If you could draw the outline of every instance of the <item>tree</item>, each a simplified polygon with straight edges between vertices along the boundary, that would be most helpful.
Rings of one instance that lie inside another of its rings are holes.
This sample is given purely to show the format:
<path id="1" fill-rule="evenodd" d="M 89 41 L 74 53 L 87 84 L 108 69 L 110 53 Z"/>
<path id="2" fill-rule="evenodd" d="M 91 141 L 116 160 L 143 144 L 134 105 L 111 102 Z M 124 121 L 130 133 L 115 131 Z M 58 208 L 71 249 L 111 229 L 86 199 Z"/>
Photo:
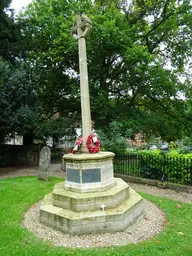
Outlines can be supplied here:
<path id="1" fill-rule="evenodd" d="M 68 83 L 68 77 L 64 75 L 62 70 L 56 69 L 50 70 L 46 69 L 46 71 L 39 65 L 38 69 L 32 67 L 32 63 L 27 60 L 27 54 L 25 51 L 25 44 L 21 43 L 23 35 L 21 29 L 20 24 L 14 20 L 13 10 L 8 9 L 10 5 L 11 1 L 1 1 L 0 6 L 1 31 L 0 34 L 0 111 L 0 142 L 16 134 L 24 136 L 24 143 L 32 143 L 34 138 L 43 138 L 46 136 L 54 136 L 56 137 L 71 132 L 69 120 L 61 118 L 57 120 L 51 117 L 59 111 L 53 107 L 56 101 L 58 105 L 63 103 L 68 104 L 66 99 L 60 103 L 57 99 L 54 93 L 56 84 L 55 79 L 59 80 L 63 80 Z M 56 86 L 56 87 L 61 89 L 63 94 L 66 95 L 69 93 L 62 90 L 62 82 Z M 45 86 L 47 81 L 52 82 L 53 88 L 49 88 Z M 64 112 L 64 110 L 59 109 L 60 113 Z M 49 106 L 50 102 L 52 107 L 51 111 Z"/>
<path id="2" fill-rule="evenodd" d="M 29 144 L 33 143 L 33 138 L 40 138 L 42 139 L 49 136 L 60 137 L 63 135 L 72 134 L 74 133 L 73 127 L 71 124 L 71 120 L 65 119 L 60 116 L 51 117 L 46 114 L 49 112 L 46 108 L 48 102 L 42 98 L 41 93 L 42 93 L 39 89 L 37 81 L 39 78 L 35 76 L 35 74 L 31 73 L 31 70 L 27 70 L 26 65 L 24 66 L 20 63 L 12 65 L 9 63 L 4 61 L 0 61 L 0 108 L 1 112 L 0 119 L 0 132 L 1 136 L 0 141 L 16 134 L 24 136 L 24 144 Z"/>
<path id="3" fill-rule="evenodd" d="M 39 83 L 42 93 L 42 98 L 46 99 L 50 115 L 58 110 L 65 117 L 71 116 L 80 118 L 80 112 L 78 70 L 78 57 L 77 42 L 69 35 L 76 13 L 85 13 L 92 19 L 93 27 L 87 43 L 87 49 L 92 113 L 92 117 L 98 127 L 106 127 L 115 120 L 124 124 L 124 130 L 132 129 L 133 133 L 141 130 L 149 136 L 152 132 L 168 140 L 182 136 L 185 131 L 184 126 L 187 117 L 186 108 L 187 102 L 180 98 L 181 93 L 185 95 L 189 83 L 189 79 L 182 83 L 178 77 L 184 73 L 184 67 L 191 55 L 192 36 L 191 31 L 192 26 L 191 15 L 192 7 L 189 0 L 179 1 L 174 0 L 136 1 L 126 4 L 122 1 L 85 1 L 42 0 L 34 1 L 20 17 L 24 39 L 23 43 L 26 47 L 24 52 L 26 60 L 30 62 L 35 71 L 39 73 L 40 78 Z M 168 70 L 167 62 L 174 68 Z M 53 92 L 53 100 L 49 93 Z"/>
<path id="4" fill-rule="evenodd" d="M 30 77 L 29 73 L 27 73 L 25 68 L 20 65 L 12 65 L 9 63 L 4 61 L 0 61 L 0 78 L 1 76 L 0 85 L 0 108 L 1 112 L 0 119 L 0 132 L 2 137 L 5 137 L 11 134 L 13 135 L 15 134 L 24 135 L 33 134 L 34 129 L 35 130 L 42 112 L 40 103 L 37 99 L 35 84 L 33 80 Z"/>
<path id="5" fill-rule="evenodd" d="M 19 55 L 19 42 L 21 35 L 19 25 L 14 22 L 13 10 L 8 9 L 10 5 L 11 1 L 9 0 L 5 0 L 0 2 L 0 23 L 1 27 L 0 36 L 0 96 L 0 141 L 2 141 L 11 133 L 13 134 L 18 131 L 20 126 L 21 120 L 17 119 L 25 112 L 25 116 L 28 110 L 29 114 L 31 114 L 27 108 L 26 110 L 26 100 L 25 98 L 26 94 L 29 96 L 27 91 L 24 85 L 28 83 L 26 74 L 23 67 L 19 63 L 16 59 Z M 18 124 L 18 127 L 15 127 L 16 123 Z"/>
<path id="6" fill-rule="evenodd" d="M 7 8 L 9 7 L 12 0 L 2 0 L 0 3 L 0 23 L 1 27 L 0 36 L 0 58 L 2 58 L 5 60 L 11 61 L 11 62 L 15 61 L 15 58 L 18 57 L 18 51 L 20 47 L 20 39 L 21 33 L 19 25 L 14 22 L 14 14 L 13 10 Z M 8 13 L 9 10 L 9 15 Z"/>

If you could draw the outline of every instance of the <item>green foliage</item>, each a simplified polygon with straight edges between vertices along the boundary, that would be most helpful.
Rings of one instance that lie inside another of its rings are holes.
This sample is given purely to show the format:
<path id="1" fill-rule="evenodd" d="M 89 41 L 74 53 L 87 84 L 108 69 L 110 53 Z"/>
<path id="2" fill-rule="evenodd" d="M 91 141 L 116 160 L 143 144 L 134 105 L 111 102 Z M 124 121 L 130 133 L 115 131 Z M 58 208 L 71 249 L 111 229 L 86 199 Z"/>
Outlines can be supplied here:
<path id="1" fill-rule="evenodd" d="M 175 146 L 175 143 L 172 141 L 171 140 L 170 145 L 171 150 L 174 150 Z"/>
<path id="2" fill-rule="evenodd" d="M 95 122 L 97 128 L 108 127 L 111 121 L 123 122 L 128 131 L 132 130 L 132 136 L 139 131 L 143 131 L 149 139 L 152 133 L 156 136 L 161 136 L 163 140 L 169 141 L 181 138 L 186 131 L 186 123 L 190 130 L 190 119 L 186 117 L 186 102 L 178 98 L 180 93 L 185 94 L 191 84 L 188 79 L 182 84 L 178 78 L 183 72 L 184 64 L 191 55 L 191 46 L 192 39 L 190 30 L 192 26 L 190 17 L 191 7 L 190 1 L 185 0 L 176 5 L 176 1 L 133 1 L 129 5 L 121 1 L 95 1 L 95 5 L 91 0 L 82 1 L 42 0 L 33 2 L 25 12 L 20 15 L 19 20 L 24 36 L 23 44 L 24 50 L 24 55 L 41 78 L 38 82 L 41 89 L 41 96 L 46 106 L 47 112 L 51 113 L 56 109 L 64 117 L 68 117 L 69 112 L 80 119 L 79 80 L 77 76 L 79 72 L 78 61 L 78 50 L 77 41 L 70 36 L 70 32 L 76 13 L 86 13 L 91 18 L 93 25 L 91 33 L 87 40 L 87 48 L 91 101 L 92 118 Z M 165 68 L 165 63 L 171 62 L 175 69 L 169 70 Z"/>
<path id="3" fill-rule="evenodd" d="M 141 165 L 142 167 L 141 171 L 143 174 L 144 178 L 159 179 L 157 180 L 167 181 L 175 183 L 179 182 L 182 184 L 190 184 L 192 179 L 192 175 L 191 171 L 192 167 L 192 154 L 182 154 L 178 152 L 179 151 L 173 149 L 167 153 L 161 153 L 160 150 L 145 151 L 141 151 L 140 153 L 142 157 L 141 159 L 142 163 Z"/>
<path id="4" fill-rule="evenodd" d="M 13 0 L 1 0 L 0 5 L 0 10 L 4 10 L 2 9 L 9 7 L 12 1 Z"/>
<path id="5" fill-rule="evenodd" d="M 162 169 L 164 170 L 163 165 L 164 167 L 164 154 L 161 154 L 160 150 L 150 150 L 152 151 L 146 150 L 142 150 L 144 151 L 140 151 L 141 157 L 141 164 L 140 162 L 141 168 L 141 174 L 143 178 L 147 178 L 161 180 L 163 174 Z"/>
<path id="6" fill-rule="evenodd" d="M 9 152 L 7 148 L 1 147 L 0 148 L 0 168 L 6 167 L 12 165 L 12 160 L 11 162 L 12 158 L 11 153 Z"/>
<path id="7" fill-rule="evenodd" d="M 192 174 L 190 170 L 192 170 L 192 153 L 183 154 L 178 152 L 178 151 L 174 149 L 167 153 L 167 158 L 165 172 L 168 178 L 174 182 L 174 181 L 181 180 L 181 184 L 186 184 L 190 181 L 192 181 Z"/>
<path id="8" fill-rule="evenodd" d="M 41 105 L 38 100 L 36 92 L 37 90 L 33 79 L 27 71 L 25 67 L 20 64 L 16 65 L 12 65 L 7 62 L 0 61 L 0 78 L 1 76 L 0 85 L 0 107 L 1 111 L 0 120 L 0 132 L 2 137 L 7 136 L 11 134 L 17 133 L 19 135 L 24 135 L 29 133 L 33 133 L 37 125 L 41 115 Z"/>
<path id="9" fill-rule="evenodd" d="M 75 132 L 75 128 L 73 125 L 72 118 L 67 119 L 65 118 L 59 117 L 55 119 L 46 120 L 42 121 L 37 128 L 36 133 L 37 137 L 54 137 L 59 138 L 65 135 L 67 136 L 68 135 L 73 136 L 75 139 L 76 134 Z"/>
<path id="10" fill-rule="evenodd" d="M 190 59 L 192 39 L 191 4 L 189 0 L 179 1 L 174 0 L 170 1 L 163 0 L 147 1 L 133 1 L 128 4 L 122 1 L 94 1 L 88 0 L 84 1 L 62 0 L 41 0 L 32 2 L 26 10 L 15 21 L 13 17 L 6 14 L 4 8 L 9 6 L 10 1 L 3 1 L 0 6 L 1 24 L 2 29 L 0 35 L 0 53 L 4 59 L 20 63 L 24 60 L 30 66 L 30 74 L 27 79 L 31 82 L 29 78 L 33 80 L 36 102 L 36 107 L 22 107 L 12 123 L 16 126 L 21 134 L 22 122 L 27 123 L 23 129 L 45 137 L 54 128 L 53 134 L 63 134 L 64 129 L 55 128 L 61 121 L 55 122 L 49 119 L 58 111 L 62 120 L 74 127 L 80 122 L 80 103 L 78 49 L 77 41 L 70 34 L 76 14 L 86 13 L 91 19 L 93 24 L 92 30 L 87 40 L 87 49 L 92 118 L 97 129 L 109 126 L 113 120 L 123 124 L 123 137 L 126 133 L 133 138 L 135 133 L 142 131 L 148 139 L 153 134 L 169 142 L 191 133 L 191 82 L 188 78 L 182 83 L 179 78 L 183 75 L 188 76 L 184 70 L 184 64 Z M 174 70 L 166 69 L 166 63 L 172 63 Z M 7 135 L 10 131 L 10 126 L 3 123 Z M 20 80 L 16 78 L 15 87 L 19 89 Z M 186 94 L 186 102 L 178 96 Z M 67 122 L 71 117 L 71 123 Z"/>
<path id="11" fill-rule="evenodd" d="M 21 35 L 20 26 L 14 22 L 13 10 L 9 9 L 8 8 L 11 2 L 11 0 L 1 0 L 0 3 L 0 28 L 1 26 L 0 35 L 0 59 L 3 58 L 3 59 L 11 61 L 13 63 L 19 55 L 19 51 L 21 46 L 20 43 Z"/>
<path id="12" fill-rule="evenodd" d="M 155 256 L 153 255 L 164 256 L 171 256 L 180 255 L 191 256 L 191 247 L 192 233 L 191 229 L 192 221 L 191 217 L 192 205 L 179 202 L 180 208 L 177 207 L 178 202 L 164 198 L 156 197 L 142 193 L 143 197 L 151 201 L 161 208 L 165 215 L 166 222 L 161 233 L 157 236 L 141 243 L 115 247 L 105 248 L 75 249 L 63 247 L 58 247 L 37 237 L 23 227 L 22 223 L 26 212 L 35 203 L 43 198 L 46 194 L 51 192 L 55 184 L 62 180 L 51 177 L 50 182 L 44 182 L 40 181 L 35 177 L 22 177 L 18 178 L 5 179 L 0 181 L 1 195 L 0 228 L 1 226 L 0 239 L 1 243 L 0 250 L 0 255 L 27 256 L 25 255 L 52 256 L 67 256 L 71 255 L 84 256 L 99 256 L 140 255 Z M 183 235 L 177 233 L 182 231 Z"/>
<path id="13" fill-rule="evenodd" d="M 188 154 L 181 154 L 176 150 L 172 150 L 167 153 L 162 152 L 159 150 L 139 150 L 141 151 L 135 150 L 127 150 L 127 153 L 121 154 L 115 158 L 115 172 L 120 173 L 126 174 L 131 176 L 135 176 L 145 178 L 157 180 L 165 182 L 166 181 L 186 185 L 191 185 L 192 179 L 192 175 L 191 171 L 192 167 L 192 153 Z"/>
<path id="14" fill-rule="evenodd" d="M 109 128 L 108 129 L 98 130 L 98 134 L 100 138 L 101 142 L 101 146 L 103 151 L 110 151 L 118 155 L 124 153 L 126 150 L 127 145 L 126 140 L 122 135 L 121 128 L 122 128 L 122 124 L 117 122 L 112 122 L 109 126 Z"/>
<path id="15" fill-rule="evenodd" d="M 53 97 L 49 98 L 43 92 L 44 88 L 39 88 L 37 73 L 33 73 L 28 66 L 21 63 L 9 64 L 11 63 L 1 60 L 0 61 L 0 108 L 1 112 L 0 119 L 0 142 L 10 136 L 14 136 L 14 134 L 23 135 L 29 135 L 34 138 L 43 138 L 51 136 L 60 137 L 64 135 L 74 134 L 74 123 L 73 119 L 78 120 L 77 115 L 71 115 L 68 112 L 68 118 L 54 117 L 54 114 L 58 112 L 56 108 L 50 109 L 49 103 L 53 100 L 52 108 L 55 102 L 59 103 L 58 95 L 54 94 L 54 90 L 47 92 Z M 60 104 L 65 106 L 68 101 L 64 99 Z M 60 110 L 61 114 L 67 110 Z M 62 89 L 59 83 L 60 88 Z"/>
<path id="16" fill-rule="evenodd" d="M 184 145 L 190 148 L 192 147 L 192 136 L 188 136 L 184 137 L 183 141 L 183 145 Z"/>

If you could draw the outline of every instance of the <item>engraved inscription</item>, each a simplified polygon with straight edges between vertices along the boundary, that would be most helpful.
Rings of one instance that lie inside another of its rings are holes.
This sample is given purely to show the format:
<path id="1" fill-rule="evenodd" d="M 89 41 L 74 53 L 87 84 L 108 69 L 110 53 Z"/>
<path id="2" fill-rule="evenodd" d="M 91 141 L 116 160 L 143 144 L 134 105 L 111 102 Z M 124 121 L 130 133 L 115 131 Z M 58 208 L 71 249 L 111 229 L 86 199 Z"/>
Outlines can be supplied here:
<path id="1" fill-rule="evenodd" d="M 66 173 L 67 171 L 67 181 L 76 183 L 80 183 L 80 173 L 78 169 L 67 168 Z"/>
<path id="2" fill-rule="evenodd" d="M 83 169 L 82 172 L 82 183 L 86 183 L 99 182 L 101 181 L 101 175 L 100 170 L 101 172 L 100 168 L 96 168 L 94 169 Z"/>

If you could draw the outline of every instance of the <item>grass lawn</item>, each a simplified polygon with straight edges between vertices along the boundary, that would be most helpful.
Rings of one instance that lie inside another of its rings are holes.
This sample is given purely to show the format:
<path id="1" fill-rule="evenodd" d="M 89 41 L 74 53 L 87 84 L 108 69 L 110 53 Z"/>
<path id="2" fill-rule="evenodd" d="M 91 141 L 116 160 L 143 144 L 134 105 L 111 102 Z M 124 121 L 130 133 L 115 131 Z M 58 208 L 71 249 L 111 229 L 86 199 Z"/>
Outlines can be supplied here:
<path id="1" fill-rule="evenodd" d="M 166 218 L 164 231 L 159 235 L 150 240 L 136 244 L 124 246 L 105 248 L 79 249 L 73 249 L 62 247 L 56 247 L 49 243 L 41 240 L 21 226 L 26 211 L 31 206 L 49 192 L 52 191 L 54 184 L 62 180 L 52 177 L 50 182 L 38 181 L 37 177 L 21 177 L 2 180 L 0 182 L 0 256 L 47 256 L 45 255 L 55 256 L 81 255 L 86 256 L 123 256 L 127 255 L 134 256 L 139 255 L 156 256 L 160 255 L 165 256 L 192 256 L 192 205 L 179 203 L 176 201 L 170 200 L 141 193 L 142 196 L 155 203 L 165 212 Z"/>

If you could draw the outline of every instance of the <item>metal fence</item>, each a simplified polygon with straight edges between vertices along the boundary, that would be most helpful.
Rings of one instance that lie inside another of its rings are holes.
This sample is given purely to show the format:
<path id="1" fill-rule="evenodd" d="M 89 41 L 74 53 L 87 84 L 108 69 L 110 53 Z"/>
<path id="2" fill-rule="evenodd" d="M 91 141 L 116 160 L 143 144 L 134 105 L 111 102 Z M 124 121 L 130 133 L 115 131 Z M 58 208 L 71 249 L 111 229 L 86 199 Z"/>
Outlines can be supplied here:
<path id="1" fill-rule="evenodd" d="M 156 156 L 149 154 L 136 154 L 126 153 L 128 154 L 116 155 L 114 159 L 114 172 L 118 174 L 122 174 L 132 176 L 151 179 L 155 180 L 164 181 L 181 184 L 188 185 L 192 185 L 192 159 L 187 158 L 183 157 L 168 157 L 164 154 Z"/>

